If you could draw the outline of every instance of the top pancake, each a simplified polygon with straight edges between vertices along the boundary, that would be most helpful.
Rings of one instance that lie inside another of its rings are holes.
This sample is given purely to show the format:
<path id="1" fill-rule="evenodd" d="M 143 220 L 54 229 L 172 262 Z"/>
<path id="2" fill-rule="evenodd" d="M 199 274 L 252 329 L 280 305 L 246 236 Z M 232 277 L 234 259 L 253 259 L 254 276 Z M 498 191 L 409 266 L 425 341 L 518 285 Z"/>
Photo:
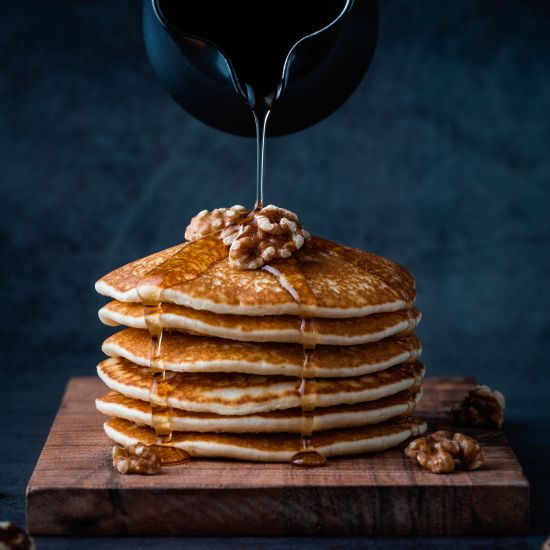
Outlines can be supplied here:
<path id="1" fill-rule="evenodd" d="M 173 247 L 123 266 L 100 279 L 95 286 L 99 293 L 123 302 L 140 302 L 144 296 L 149 301 L 166 302 L 217 313 L 243 315 L 295 315 L 334 318 L 358 317 L 383 312 L 392 312 L 410 307 L 415 297 L 414 279 L 406 269 L 384 258 L 318 238 L 313 236 L 291 259 L 273 261 L 269 269 L 239 270 L 230 267 L 225 253 L 215 241 L 204 239 Z"/>

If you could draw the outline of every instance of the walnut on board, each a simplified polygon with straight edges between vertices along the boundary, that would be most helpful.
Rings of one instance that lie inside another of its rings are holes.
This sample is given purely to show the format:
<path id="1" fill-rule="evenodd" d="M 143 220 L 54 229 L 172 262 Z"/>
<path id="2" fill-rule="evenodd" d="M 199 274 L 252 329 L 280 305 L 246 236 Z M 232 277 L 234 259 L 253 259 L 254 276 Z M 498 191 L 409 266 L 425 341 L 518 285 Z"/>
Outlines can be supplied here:
<path id="1" fill-rule="evenodd" d="M 450 414 L 452 423 L 459 426 L 482 428 L 500 428 L 504 420 L 505 398 L 501 392 L 491 389 L 485 385 L 479 385 L 470 391 L 460 404 L 452 409 Z"/>
<path id="2" fill-rule="evenodd" d="M 113 459 L 113 466 L 118 473 L 123 474 L 131 474 L 150 475 L 157 474 L 160 470 L 162 465 L 160 451 L 154 446 L 149 446 L 141 443 L 137 443 L 124 448 L 119 446 L 113 447 L 112 455 Z"/>
<path id="3" fill-rule="evenodd" d="M 440 430 L 412 441 L 405 449 L 405 455 L 416 460 L 425 469 L 437 474 L 451 473 L 455 470 L 457 463 L 462 465 L 467 470 L 473 470 L 478 468 L 483 464 L 485 457 L 484 452 L 479 443 L 471 437 L 461 433 L 452 433 L 444 430 Z"/>

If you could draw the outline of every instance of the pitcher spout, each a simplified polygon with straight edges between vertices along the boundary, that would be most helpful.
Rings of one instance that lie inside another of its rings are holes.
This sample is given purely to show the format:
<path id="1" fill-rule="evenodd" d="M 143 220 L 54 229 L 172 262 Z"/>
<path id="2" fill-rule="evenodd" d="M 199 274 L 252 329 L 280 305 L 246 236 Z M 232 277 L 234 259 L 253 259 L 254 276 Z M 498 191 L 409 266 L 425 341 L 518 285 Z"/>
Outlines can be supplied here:
<path id="1" fill-rule="evenodd" d="M 272 110 L 271 135 L 289 133 L 306 127 L 326 116 L 342 103 L 356 86 L 365 72 L 373 52 L 377 26 L 376 0 L 332 0 L 325 2 L 314 0 L 280 0 L 270 5 L 252 0 L 236 2 L 216 2 L 209 0 L 145 0 L 144 27 L 146 47 L 156 73 L 174 98 L 189 112 L 209 125 L 240 135 L 254 135 L 254 126 L 249 109 Z M 296 112 L 295 106 L 300 100 L 302 113 Z"/>

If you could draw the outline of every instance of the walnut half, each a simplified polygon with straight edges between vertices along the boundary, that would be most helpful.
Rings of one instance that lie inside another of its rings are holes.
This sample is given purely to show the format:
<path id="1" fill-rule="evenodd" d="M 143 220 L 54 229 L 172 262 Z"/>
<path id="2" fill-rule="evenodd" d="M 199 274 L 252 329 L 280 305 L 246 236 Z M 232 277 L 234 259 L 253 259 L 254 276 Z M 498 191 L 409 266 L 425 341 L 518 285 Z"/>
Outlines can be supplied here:
<path id="1" fill-rule="evenodd" d="M 192 218 L 185 232 L 185 238 L 189 241 L 194 241 L 216 232 L 220 232 L 220 236 L 225 244 L 229 246 L 237 234 L 239 227 L 237 223 L 245 218 L 249 211 L 244 207 L 240 205 L 235 205 L 229 208 L 219 208 L 215 209 L 211 212 L 207 210 L 202 211 Z"/>
<path id="2" fill-rule="evenodd" d="M 238 269 L 257 269 L 274 259 L 281 258 L 289 258 L 295 251 L 299 250 L 310 237 L 309 233 L 302 228 L 296 215 L 288 210 L 271 205 L 269 205 L 252 213 L 253 219 L 247 224 L 242 226 L 237 236 L 231 244 L 229 252 L 229 264 Z"/>
<path id="3" fill-rule="evenodd" d="M 452 434 L 447 431 L 441 430 L 424 437 L 419 438 L 411 442 L 404 451 L 406 456 L 417 460 L 422 467 L 434 473 L 449 473 L 454 471 L 458 460 L 468 470 L 478 469 L 484 462 L 484 452 L 479 443 L 469 436 L 459 433 Z"/>
<path id="4" fill-rule="evenodd" d="M 222 208 L 216 209 L 211 212 L 205 210 L 196 215 L 191 221 L 185 232 L 185 238 L 191 242 L 211 234 L 218 234 L 220 239 L 228 246 L 229 263 L 232 267 L 243 270 L 257 269 L 276 258 L 289 258 L 295 251 L 299 250 L 310 237 L 309 233 L 303 229 L 297 216 L 288 210 L 271 205 L 249 212 L 244 207 L 237 205 L 230 208 Z"/>
<path id="5" fill-rule="evenodd" d="M 501 392 L 491 390 L 487 385 L 480 385 L 470 392 L 458 406 L 451 410 L 451 419 L 454 424 L 460 426 L 482 427 L 489 428 L 498 428 L 502 425 L 504 418 L 505 399 Z"/>
<path id="6" fill-rule="evenodd" d="M 125 448 L 116 446 L 113 449 L 112 455 L 113 459 L 113 466 L 118 473 L 125 474 L 135 474 L 150 475 L 158 473 L 161 468 L 161 457 L 157 448 L 153 446 L 149 446 L 141 443 L 136 443 Z"/>

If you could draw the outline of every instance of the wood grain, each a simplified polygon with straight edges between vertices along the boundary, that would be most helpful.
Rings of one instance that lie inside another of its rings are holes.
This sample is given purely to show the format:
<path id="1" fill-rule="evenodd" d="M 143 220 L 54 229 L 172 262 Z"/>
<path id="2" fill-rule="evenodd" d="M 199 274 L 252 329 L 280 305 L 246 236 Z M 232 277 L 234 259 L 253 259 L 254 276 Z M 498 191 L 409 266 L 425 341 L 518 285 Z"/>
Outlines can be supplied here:
<path id="1" fill-rule="evenodd" d="M 453 535 L 519 535 L 527 532 L 529 483 L 501 431 L 492 430 L 464 430 L 480 440 L 486 449 L 486 465 L 479 470 L 438 476 L 425 471 L 403 455 L 403 446 L 370 456 L 332 459 L 322 468 L 307 470 L 288 465 L 235 462 L 224 460 L 194 460 L 188 464 L 167 468 L 158 476 L 121 476 L 113 471 L 110 457 L 112 444 L 102 431 L 103 416 L 94 409 L 94 398 L 105 389 L 99 380 L 85 377 L 71 379 L 62 403 L 27 489 L 27 520 L 30 533 L 60 535 Z M 425 395 L 418 412 L 430 420 L 430 429 L 444 428 L 446 411 L 474 385 L 474 380 L 459 378 L 427 378 L 424 385 Z"/>

